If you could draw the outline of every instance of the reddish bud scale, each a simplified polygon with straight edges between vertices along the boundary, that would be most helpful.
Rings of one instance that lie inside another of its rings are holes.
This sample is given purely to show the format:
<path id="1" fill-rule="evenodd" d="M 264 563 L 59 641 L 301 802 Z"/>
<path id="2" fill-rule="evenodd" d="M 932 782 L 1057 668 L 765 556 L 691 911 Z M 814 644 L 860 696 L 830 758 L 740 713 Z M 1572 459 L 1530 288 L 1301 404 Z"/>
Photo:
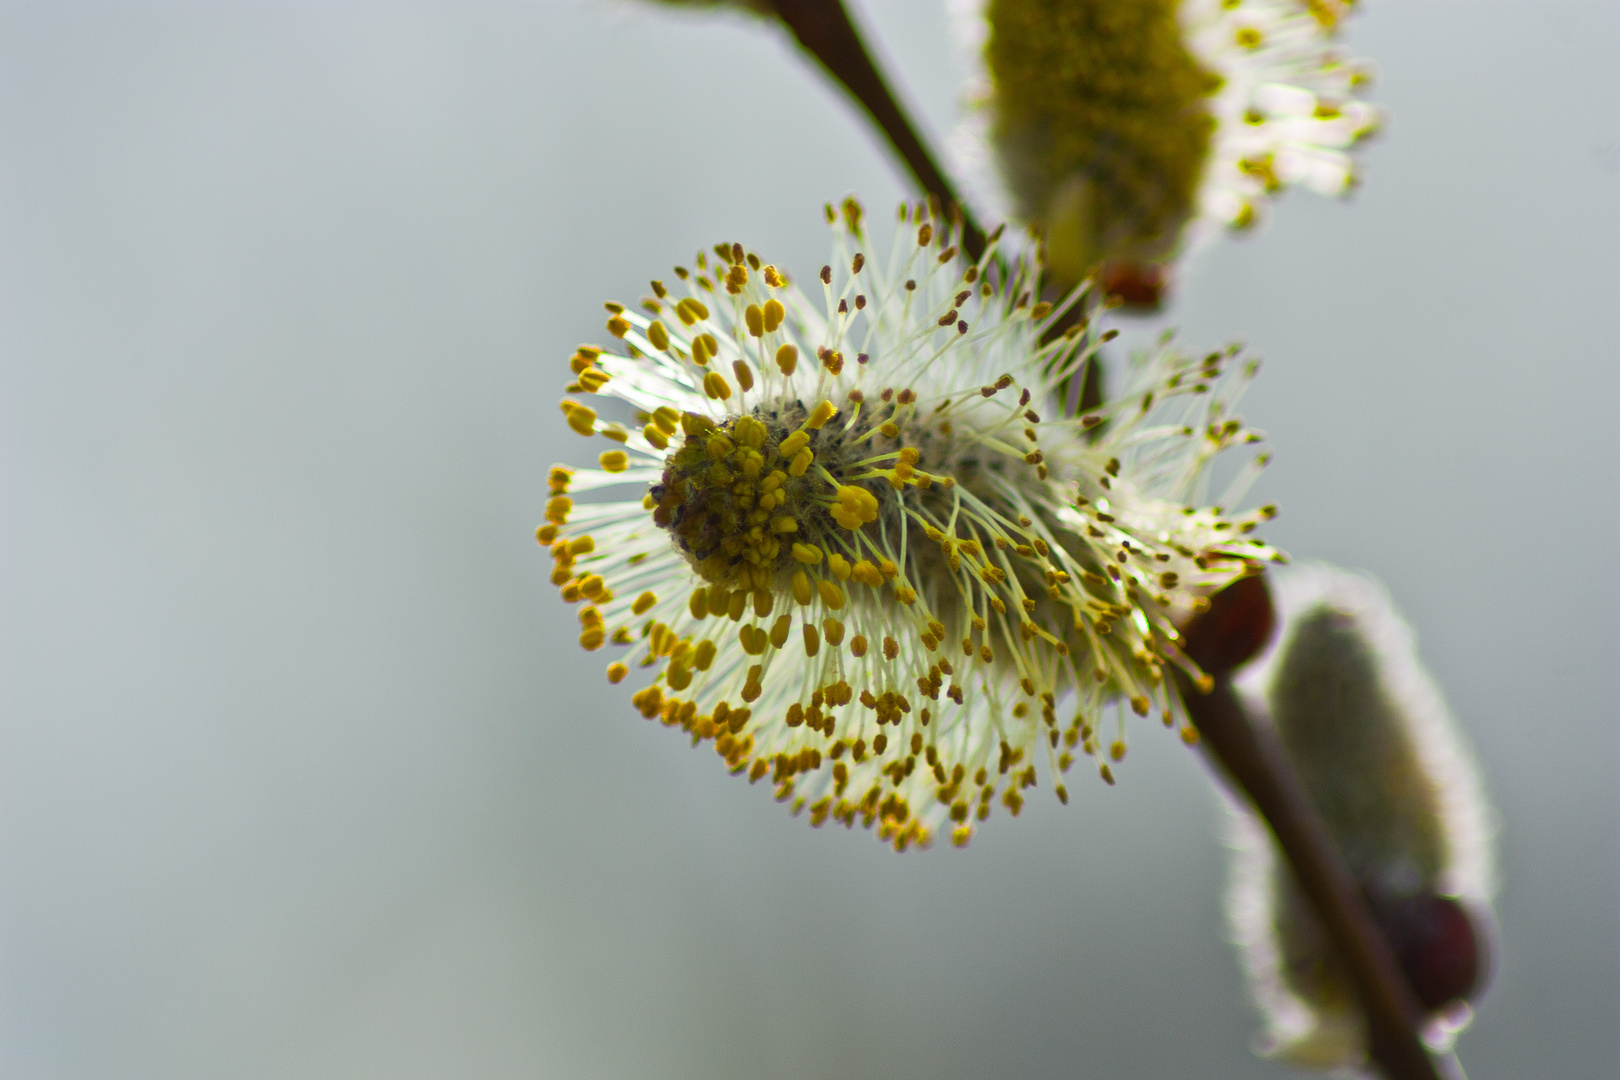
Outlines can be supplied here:
<path id="1" fill-rule="evenodd" d="M 1486 934 L 1480 917 L 1455 898 L 1427 892 L 1411 897 L 1384 898 L 1364 888 L 1370 906 L 1403 974 L 1424 1009 L 1432 1013 L 1456 1002 L 1474 999 L 1483 988 L 1489 960 Z"/>
<path id="2" fill-rule="evenodd" d="M 1239 579 L 1211 597 L 1209 609 L 1191 620 L 1183 631 L 1182 650 L 1211 676 L 1219 677 L 1228 674 L 1260 653 L 1274 633 L 1276 622 L 1270 593 L 1263 575 L 1257 574 Z"/>
<path id="3" fill-rule="evenodd" d="M 1110 263 L 1103 268 L 1101 285 L 1105 295 L 1111 299 L 1117 298 L 1120 305 L 1130 311 L 1143 314 L 1155 313 L 1161 309 L 1168 290 L 1168 275 L 1164 266 L 1156 264 Z"/>

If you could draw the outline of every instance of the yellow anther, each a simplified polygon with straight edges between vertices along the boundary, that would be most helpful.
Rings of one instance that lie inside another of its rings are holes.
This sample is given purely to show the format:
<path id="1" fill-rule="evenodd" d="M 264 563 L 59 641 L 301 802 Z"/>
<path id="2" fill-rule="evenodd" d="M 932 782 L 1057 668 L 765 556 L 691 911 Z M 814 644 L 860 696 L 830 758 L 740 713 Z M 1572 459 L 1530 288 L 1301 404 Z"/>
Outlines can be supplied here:
<path id="1" fill-rule="evenodd" d="M 557 496 L 549 499 L 546 508 L 546 519 L 558 525 L 565 524 L 568 514 L 572 507 L 572 500 L 566 496 Z"/>
<path id="2" fill-rule="evenodd" d="M 549 524 L 538 527 L 536 531 L 536 538 L 538 543 L 543 546 L 549 545 L 556 539 L 557 529 L 556 525 Z"/>
<path id="3" fill-rule="evenodd" d="M 727 617 L 734 622 L 740 619 L 746 608 L 748 601 L 748 593 L 739 589 L 730 595 L 726 613 Z"/>
<path id="4" fill-rule="evenodd" d="M 774 533 L 790 533 L 798 531 L 798 523 L 792 516 L 783 516 L 775 519 L 771 522 L 771 528 Z"/>
<path id="5" fill-rule="evenodd" d="M 606 328 L 614 337 L 623 338 L 632 327 L 630 323 L 620 315 L 615 315 L 606 322 Z"/>
<path id="6" fill-rule="evenodd" d="M 721 461 L 728 457 L 736 448 L 734 443 L 724 435 L 716 434 L 706 440 L 705 449 L 709 459 L 716 461 Z"/>
<path id="7" fill-rule="evenodd" d="M 667 435 L 658 427 L 654 424 L 649 423 L 643 428 L 642 433 L 647 442 L 656 449 L 661 450 L 667 449 L 669 442 Z"/>
<path id="8" fill-rule="evenodd" d="M 739 418 L 734 425 L 732 433 L 737 442 L 756 451 L 762 449 L 768 434 L 767 430 L 763 424 L 752 417 L 745 416 Z"/>
<path id="9" fill-rule="evenodd" d="M 829 646 L 836 647 L 841 644 L 845 631 L 845 625 L 839 620 L 829 617 L 823 620 L 822 629 L 823 634 Z"/>
<path id="10" fill-rule="evenodd" d="M 812 412 L 806 422 L 806 426 L 811 429 L 818 429 L 825 425 L 837 412 L 836 408 L 830 400 L 823 400 Z"/>
<path id="11" fill-rule="evenodd" d="M 652 415 L 652 422 L 663 432 L 667 435 L 672 435 L 678 430 L 680 421 L 680 412 L 668 406 L 663 406 L 655 410 Z"/>
<path id="12" fill-rule="evenodd" d="M 567 491 L 574 470 L 564 466 L 553 466 L 548 475 L 548 485 L 551 494 L 561 494 Z"/>
<path id="13" fill-rule="evenodd" d="M 629 457 L 624 451 L 616 450 L 602 452 L 599 456 L 599 463 L 604 470 L 611 473 L 625 472 L 629 466 Z"/>
<path id="14" fill-rule="evenodd" d="M 662 350 L 668 349 L 670 340 L 667 331 L 660 321 L 655 320 L 650 323 L 646 331 L 646 336 L 649 342 L 655 349 Z"/>
<path id="15" fill-rule="evenodd" d="M 791 590 L 795 600 L 800 606 L 806 606 L 812 601 L 813 591 L 808 577 L 802 570 L 794 572 L 791 578 Z"/>
<path id="16" fill-rule="evenodd" d="M 865 523 L 869 523 L 876 520 L 879 507 L 876 497 L 864 488 L 850 485 L 842 485 L 837 488 L 838 506 L 833 510 L 833 515 L 841 525 L 852 530 Z"/>
<path id="17" fill-rule="evenodd" d="M 735 360 L 732 365 L 734 375 L 741 389 L 745 392 L 753 388 L 754 382 L 752 371 L 743 360 Z"/>
<path id="18" fill-rule="evenodd" d="M 693 338 L 691 349 L 692 362 L 699 366 L 705 366 L 714 354 L 708 351 L 707 334 Z"/>
<path id="19" fill-rule="evenodd" d="M 599 575 L 589 575 L 580 582 L 580 591 L 583 596 L 593 600 L 600 598 L 606 589 L 605 580 Z"/>
<path id="20" fill-rule="evenodd" d="M 616 662 L 608 666 L 607 671 L 607 675 L 608 681 L 612 684 L 619 684 L 628 674 L 628 667 L 623 663 Z"/>
<path id="21" fill-rule="evenodd" d="M 765 322 L 763 310 L 759 305 L 751 304 L 746 307 L 744 314 L 746 326 L 750 335 L 757 338 L 762 337 L 765 332 Z"/>
<path id="22" fill-rule="evenodd" d="M 580 373 L 578 380 L 580 388 L 591 393 L 596 393 L 610 381 L 611 377 L 607 372 L 593 368 Z"/>
<path id="23" fill-rule="evenodd" d="M 834 610 L 841 610 L 845 603 L 845 596 L 842 589 L 834 582 L 824 579 L 819 579 L 816 584 L 821 598 L 828 607 Z"/>
<path id="24" fill-rule="evenodd" d="M 708 613 L 707 608 L 707 590 L 699 586 L 693 593 L 689 600 L 689 610 L 692 616 L 699 619 L 706 617 Z"/>
<path id="25" fill-rule="evenodd" d="M 819 546 L 799 543 L 792 544 L 791 553 L 796 561 L 808 565 L 817 565 L 822 561 L 823 553 Z"/>
<path id="26" fill-rule="evenodd" d="M 780 487 L 787 479 L 787 474 L 779 470 L 774 470 L 761 481 L 760 487 L 762 493 L 769 493 Z"/>
<path id="27" fill-rule="evenodd" d="M 898 642 L 892 636 L 885 636 L 883 643 L 883 654 L 886 660 L 892 661 L 897 658 L 899 650 Z"/>
<path id="28" fill-rule="evenodd" d="M 790 459 L 808 444 L 810 436 L 804 431 L 795 431 L 780 442 L 778 450 L 782 457 Z"/>
<path id="29" fill-rule="evenodd" d="M 677 315 L 685 325 L 690 326 L 709 317 L 709 310 L 699 301 L 691 297 L 680 300 L 676 306 Z"/>
<path id="30" fill-rule="evenodd" d="M 863 559 L 856 562 L 851 569 L 851 575 L 855 580 L 873 588 L 880 588 L 883 582 L 883 577 L 877 566 L 871 562 Z"/>
<path id="31" fill-rule="evenodd" d="M 854 657 L 859 658 L 864 656 L 868 649 L 868 640 L 863 636 L 858 634 L 851 640 L 850 649 L 851 653 Z"/>
<path id="32" fill-rule="evenodd" d="M 588 554 L 594 551 L 594 540 L 589 534 L 569 540 L 567 546 L 567 551 L 572 555 Z"/>
<path id="33" fill-rule="evenodd" d="M 916 599 L 916 592 L 908 586 L 903 585 L 896 589 L 895 596 L 897 601 L 908 606 L 912 605 Z"/>
<path id="34" fill-rule="evenodd" d="M 746 702 L 753 702 L 761 696 L 763 689 L 760 680 L 762 669 L 762 665 L 750 665 L 741 694 L 742 699 Z M 751 735 L 745 741 L 751 740 Z"/>
<path id="35" fill-rule="evenodd" d="M 692 658 L 692 666 L 699 671 L 707 671 L 712 664 L 717 652 L 717 648 L 713 640 L 705 639 L 697 645 Z"/>
<path id="36" fill-rule="evenodd" d="M 783 647 L 790 633 L 791 627 L 791 619 L 787 614 L 783 614 L 775 621 L 769 634 L 769 641 L 772 647 L 779 649 Z"/>
<path id="37" fill-rule="evenodd" d="M 728 400 L 732 394 L 730 385 L 719 372 L 711 371 L 705 374 L 702 384 L 704 390 L 708 397 L 719 400 Z"/>
<path id="38" fill-rule="evenodd" d="M 774 265 L 765 265 L 763 273 L 767 285 L 773 288 L 780 288 L 786 286 L 786 281 Z"/>
<path id="39" fill-rule="evenodd" d="M 666 679 L 671 689 L 678 691 L 684 690 L 691 684 L 693 676 L 690 670 L 677 664 L 672 661 L 666 673 Z"/>
<path id="40" fill-rule="evenodd" d="M 576 404 L 567 411 L 567 422 L 570 428 L 582 435 L 587 436 L 594 434 L 594 425 L 596 418 L 595 411 L 586 406 Z"/>
<path id="41" fill-rule="evenodd" d="M 788 473 L 794 477 L 802 477 L 807 471 L 814 458 L 813 453 L 807 446 L 796 454 L 789 466 Z"/>
<path id="42" fill-rule="evenodd" d="M 645 591 L 633 602 L 631 610 L 633 614 L 638 616 L 643 614 L 657 603 L 657 596 L 652 591 Z"/>
<path id="43" fill-rule="evenodd" d="M 831 553 L 827 555 L 828 567 L 839 580 L 846 581 L 851 577 L 852 567 L 848 560 L 838 553 Z"/>
<path id="44" fill-rule="evenodd" d="M 707 611 L 710 616 L 719 617 L 725 615 L 728 610 L 730 602 L 730 591 L 724 587 L 719 585 L 711 585 L 707 590 Z"/>
<path id="45" fill-rule="evenodd" d="M 773 298 L 768 300 L 763 307 L 763 322 L 765 333 L 773 332 L 779 328 L 785 318 L 785 306 L 778 300 Z"/>
<path id="46" fill-rule="evenodd" d="M 892 422 L 886 422 L 879 426 L 880 432 L 887 437 L 892 438 L 898 438 L 900 431 L 897 425 Z"/>
<path id="47" fill-rule="evenodd" d="M 580 645 L 587 651 L 594 651 L 603 645 L 606 637 L 604 628 L 600 625 L 594 625 L 585 628 L 579 638 Z"/>
<path id="48" fill-rule="evenodd" d="M 775 356 L 775 362 L 784 376 L 791 376 L 796 368 L 798 357 L 798 350 L 793 344 L 785 344 L 777 349 Z"/>
<path id="49" fill-rule="evenodd" d="M 802 626 L 802 633 L 806 655 L 813 658 L 818 655 L 820 644 L 819 632 L 813 624 L 807 623 Z"/>

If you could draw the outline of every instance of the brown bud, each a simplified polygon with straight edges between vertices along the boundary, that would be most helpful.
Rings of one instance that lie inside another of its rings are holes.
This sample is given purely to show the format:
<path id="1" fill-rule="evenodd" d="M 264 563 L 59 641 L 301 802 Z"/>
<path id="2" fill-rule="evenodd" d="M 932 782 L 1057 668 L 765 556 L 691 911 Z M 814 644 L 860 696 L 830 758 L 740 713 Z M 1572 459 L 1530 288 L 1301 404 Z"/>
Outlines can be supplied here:
<path id="1" fill-rule="evenodd" d="M 1183 631 L 1182 650 L 1207 673 L 1216 677 L 1225 675 L 1260 654 L 1275 630 L 1275 615 L 1269 591 L 1264 576 L 1256 574 L 1239 579 L 1211 597 L 1209 609 L 1191 620 Z"/>

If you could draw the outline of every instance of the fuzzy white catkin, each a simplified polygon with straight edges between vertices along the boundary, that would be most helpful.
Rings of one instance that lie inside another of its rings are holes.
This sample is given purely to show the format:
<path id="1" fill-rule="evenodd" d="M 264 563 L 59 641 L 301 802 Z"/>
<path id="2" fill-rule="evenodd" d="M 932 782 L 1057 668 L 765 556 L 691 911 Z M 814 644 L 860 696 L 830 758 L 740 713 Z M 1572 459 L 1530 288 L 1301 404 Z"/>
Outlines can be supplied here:
<path id="1" fill-rule="evenodd" d="M 1486 804 L 1470 754 L 1436 687 L 1417 659 L 1414 634 L 1396 611 L 1385 589 L 1372 578 L 1323 564 L 1306 564 L 1272 576 L 1280 630 L 1270 648 L 1237 682 L 1252 715 L 1269 717 L 1353 876 L 1365 887 L 1393 897 L 1427 893 L 1456 898 L 1477 917 L 1486 913 L 1494 884 Z M 1365 1058 L 1364 1025 L 1353 991 L 1337 961 L 1325 952 L 1320 931 L 1262 823 L 1248 809 L 1235 806 L 1228 915 L 1252 991 L 1265 1019 L 1260 1052 L 1308 1068 L 1354 1070 Z M 1439 1050 L 1448 1046 L 1472 1014 L 1459 1004 L 1434 1017 L 1424 1036 Z"/>

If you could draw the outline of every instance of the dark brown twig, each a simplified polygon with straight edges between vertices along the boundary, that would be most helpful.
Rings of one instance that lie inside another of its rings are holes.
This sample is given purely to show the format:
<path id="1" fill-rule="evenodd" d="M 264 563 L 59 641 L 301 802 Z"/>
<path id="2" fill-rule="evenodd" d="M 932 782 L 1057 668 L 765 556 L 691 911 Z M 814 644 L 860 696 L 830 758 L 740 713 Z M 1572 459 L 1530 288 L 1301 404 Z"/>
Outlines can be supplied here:
<path id="1" fill-rule="evenodd" d="M 1182 672 L 1176 672 L 1182 696 L 1203 743 L 1267 823 L 1324 928 L 1345 961 L 1356 986 L 1368 1024 L 1370 1056 L 1389 1080 L 1441 1080 L 1435 1064 L 1419 1038 L 1423 1013 L 1387 942 L 1273 732 L 1249 719 L 1231 684 L 1231 670 L 1259 651 L 1271 631 L 1273 615 L 1263 576 L 1243 579 L 1215 597 L 1210 611 L 1187 628 L 1186 653 L 1215 678 L 1213 688 L 1202 694 Z"/>
<path id="2" fill-rule="evenodd" d="M 892 92 L 841 0 L 771 0 L 775 12 L 804 48 L 862 108 L 884 136 L 924 193 L 938 197 L 948 218 L 961 217 L 961 248 L 976 261 L 985 251 L 985 235 L 934 158 L 917 129 Z"/>

